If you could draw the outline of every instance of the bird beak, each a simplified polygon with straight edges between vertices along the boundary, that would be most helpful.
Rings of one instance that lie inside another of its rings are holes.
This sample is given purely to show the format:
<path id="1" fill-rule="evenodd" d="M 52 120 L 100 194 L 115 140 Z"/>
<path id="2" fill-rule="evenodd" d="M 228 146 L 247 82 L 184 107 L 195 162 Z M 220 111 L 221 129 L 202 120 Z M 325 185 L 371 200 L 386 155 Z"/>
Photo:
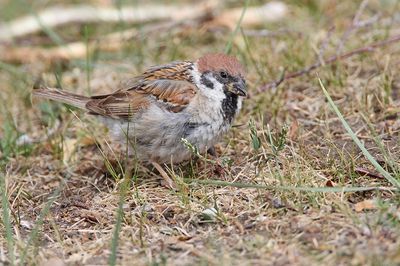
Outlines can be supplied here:
<path id="1" fill-rule="evenodd" d="M 230 91 L 235 94 L 240 96 L 245 97 L 247 96 L 246 86 L 244 80 L 242 79 L 240 79 L 236 82 L 232 83 L 230 87 Z"/>

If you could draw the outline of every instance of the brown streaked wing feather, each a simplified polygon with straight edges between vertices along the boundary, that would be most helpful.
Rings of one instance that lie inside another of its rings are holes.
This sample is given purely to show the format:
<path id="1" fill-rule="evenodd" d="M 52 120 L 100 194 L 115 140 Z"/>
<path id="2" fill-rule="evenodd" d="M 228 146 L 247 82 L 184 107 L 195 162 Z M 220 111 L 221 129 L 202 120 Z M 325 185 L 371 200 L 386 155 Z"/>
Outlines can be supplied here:
<path id="1" fill-rule="evenodd" d="M 139 77 L 126 84 L 128 90 L 134 90 L 143 93 L 152 95 L 165 103 L 169 107 L 173 106 L 174 108 L 169 110 L 177 112 L 187 105 L 197 92 L 197 87 L 192 83 L 189 69 L 193 66 L 193 63 L 189 61 L 177 61 L 166 65 L 152 67 L 147 70 Z"/>
<path id="2" fill-rule="evenodd" d="M 160 100 L 168 104 L 185 107 L 195 95 L 197 91 L 197 87 L 193 84 L 187 81 L 177 80 L 169 80 L 164 79 L 160 80 L 156 80 L 145 83 L 141 88 L 136 91 L 139 93 L 153 95 L 158 100 Z"/>
<path id="3" fill-rule="evenodd" d="M 188 70 L 188 69 L 192 67 L 193 63 L 189 61 L 177 61 L 161 66 L 155 66 L 151 67 L 144 72 L 141 77 L 144 80 L 155 80 L 162 79 L 179 80 L 183 80 L 190 81 L 190 74 Z"/>
<path id="4" fill-rule="evenodd" d="M 86 105 L 92 114 L 96 114 L 115 118 L 126 119 L 143 109 L 148 107 L 152 101 L 156 100 L 161 107 L 173 112 L 178 112 L 187 106 L 196 93 L 198 88 L 190 81 L 190 74 L 189 69 L 194 63 L 187 61 L 180 61 L 161 66 L 154 66 L 145 71 L 142 75 L 126 81 L 122 83 L 120 89 L 113 93 L 106 95 L 93 96 L 91 100 Z"/>
<path id="5" fill-rule="evenodd" d="M 109 95 L 97 96 L 93 97 L 87 104 L 86 106 L 92 114 L 96 114 L 116 118 L 128 119 L 131 116 L 141 110 L 148 107 L 152 101 L 157 101 L 160 106 L 172 112 L 178 112 L 184 108 L 189 104 L 191 99 L 195 96 L 197 89 L 195 85 L 187 81 L 177 80 L 164 80 L 158 80 L 142 82 L 129 90 L 121 90 Z"/>
<path id="6" fill-rule="evenodd" d="M 133 78 L 122 81 L 119 88 L 116 92 L 110 94 L 98 95 L 90 97 L 93 99 L 101 99 L 111 95 L 118 92 L 141 89 L 144 86 L 150 81 L 158 80 L 162 79 L 165 80 L 178 81 L 178 80 L 191 82 L 191 78 L 190 74 L 188 70 L 192 67 L 193 63 L 189 61 L 177 61 L 164 65 L 158 66 L 154 66 L 149 68 L 142 74 Z"/>
<path id="7" fill-rule="evenodd" d="M 142 95 L 134 91 L 118 91 L 112 94 L 100 96 L 96 96 L 86 104 L 86 108 L 93 114 L 105 116 L 110 117 L 117 119 L 127 119 L 142 109 L 147 108 L 150 103 L 149 99 L 144 95 Z"/>

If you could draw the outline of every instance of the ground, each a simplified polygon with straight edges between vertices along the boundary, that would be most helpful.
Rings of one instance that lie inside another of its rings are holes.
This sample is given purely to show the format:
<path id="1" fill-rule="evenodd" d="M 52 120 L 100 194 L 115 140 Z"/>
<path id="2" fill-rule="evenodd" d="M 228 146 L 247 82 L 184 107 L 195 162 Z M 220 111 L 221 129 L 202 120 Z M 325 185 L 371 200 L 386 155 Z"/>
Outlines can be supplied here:
<path id="1" fill-rule="evenodd" d="M 231 8 L 245 9 L 245 4 L 229 1 L 217 7 L 212 15 L 184 23 L 167 24 L 159 21 L 134 24 L 124 23 L 73 23 L 0 43 L 0 126 L 0 140 L 2 211 L 0 261 L 5 264 L 52 265 L 110 264 L 133 265 L 400 265 L 400 196 L 397 185 L 400 180 L 400 119 L 400 46 L 398 41 L 400 8 L 398 1 L 323 1 L 283 1 L 287 13 L 277 21 L 248 25 L 244 21 L 234 34 L 237 22 L 230 26 L 212 18 Z M 114 90 L 121 81 L 141 72 L 147 67 L 180 59 L 194 59 L 208 52 L 226 51 L 232 43 L 230 52 L 246 65 L 249 96 L 233 128 L 216 147 L 217 157 L 201 156 L 181 165 L 165 166 L 177 184 L 177 191 L 166 188 L 154 168 L 133 163 L 125 157 L 125 153 L 95 118 L 64 105 L 31 98 L 31 89 L 39 76 L 47 85 L 86 94 L 100 94 Z M 29 7 L 15 1 L 0 0 L 0 20 L 11 21 L 22 15 L 36 14 L 52 3 L 40 1 Z M 85 43 L 90 53 L 82 57 L 49 56 L 50 50 L 75 41 Z M 107 49 L 95 42 L 107 34 L 132 28 L 138 32 L 114 49 Z M 374 159 L 367 159 L 351 136 L 358 138 Z M 98 0 L 90 4 L 115 7 L 115 2 Z M 333 102 L 329 101 L 317 79 L 322 81 Z M 249 8 L 261 5 L 263 1 L 249 1 Z M 332 102 L 343 115 L 345 123 L 332 108 Z M 347 133 L 344 123 L 350 126 L 354 134 Z M 119 7 L 133 3 L 118 1 Z M 53 1 L 71 5 L 76 2 Z M 22 56 L 24 46 L 29 53 Z M 43 51 L 35 55 L 37 47 Z M 299 70 L 299 75 L 289 76 Z"/>

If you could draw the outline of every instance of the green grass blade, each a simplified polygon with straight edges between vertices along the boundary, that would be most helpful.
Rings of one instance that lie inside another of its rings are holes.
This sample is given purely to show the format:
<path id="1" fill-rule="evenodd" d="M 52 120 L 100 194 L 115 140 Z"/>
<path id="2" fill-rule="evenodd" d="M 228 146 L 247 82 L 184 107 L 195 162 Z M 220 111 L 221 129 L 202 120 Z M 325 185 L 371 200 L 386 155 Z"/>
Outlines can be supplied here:
<path id="1" fill-rule="evenodd" d="M 235 29 L 232 33 L 228 42 L 226 46 L 225 51 L 226 54 L 230 54 L 232 47 L 233 41 L 239 30 L 243 19 L 245 14 L 248 7 L 249 0 L 246 0 L 240 17 L 237 24 L 236 25 Z"/>
<path id="2" fill-rule="evenodd" d="M 31 14 L 33 15 L 37 22 L 40 26 L 45 34 L 57 45 L 59 46 L 63 46 L 65 43 L 63 39 L 50 27 L 49 27 L 43 23 L 37 12 L 32 9 L 31 10 Z"/>
<path id="3" fill-rule="evenodd" d="M 362 113 L 361 112 L 361 116 L 365 122 L 370 131 L 375 142 L 382 154 L 385 160 L 385 161 L 392 170 L 396 176 L 400 176 L 399 166 L 396 162 L 394 158 L 392 158 L 391 154 L 385 149 L 382 138 L 380 137 L 374 128 L 371 121 L 369 120 L 367 116 Z"/>
<path id="4" fill-rule="evenodd" d="M 391 174 L 386 171 L 375 159 L 368 151 L 359 139 L 346 121 L 338 108 L 333 101 L 323 84 L 320 78 L 318 76 L 319 83 L 330 105 L 336 114 L 339 118 L 342 124 L 352 139 L 361 150 L 364 155 L 372 164 L 377 170 L 380 174 L 381 174 L 393 185 L 398 188 L 400 188 L 400 182 L 396 179 L 391 176 Z"/>
<path id="5" fill-rule="evenodd" d="M 44 219 L 50 210 L 50 209 L 52 205 L 60 194 L 67 180 L 63 180 L 58 188 L 52 193 L 41 212 L 38 219 L 35 224 L 30 234 L 25 248 L 22 253 L 20 261 L 20 265 L 25 265 L 25 261 L 28 251 L 29 248 L 32 244 L 37 239 L 40 227 L 43 225 Z"/>
<path id="6" fill-rule="evenodd" d="M 15 261 L 14 252 L 14 242 L 12 228 L 9 213 L 9 202 L 8 202 L 6 189 L 5 178 L 4 174 L 0 172 L 0 187 L 1 191 L 2 209 L 3 210 L 2 217 L 3 224 L 5 228 L 6 232 L 6 238 L 7 242 L 8 252 L 9 261 L 10 265 L 14 265 Z"/>
<path id="7" fill-rule="evenodd" d="M 252 184 L 236 182 L 230 182 L 218 180 L 209 179 L 203 180 L 188 178 L 186 178 L 183 180 L 191 185 L 196 184 L 215 186 L 230 187 L 245 188 L 249 188 L 271 190 L 298 191 L 307 192 L 335 193 L 348 192 L 356 192 L 376 190 L 399 190 L 396 188 L 370 187 L 304 187 L 282 186 L 275 186 L 271 185 L 271 186 L 256 184 Z"/>
<path id="8" fill-rule="evenodd" d="M 116 265 L 117 255 L 118 243 L 119 237 L 119 233 L 121 229 L 122 220 L 123 214 L 123 204 L 125 200 L 124 199 L 123 193 L 121 193 L 117 211 L 117 219 L 116 221 L 112 239 L 111 244 L 111 253 L 109 259 L 109 265 L 113 265 L 112 266 Z"/>
<path id="9" fill-rule="evenodd" d="M 90 58 L 89 39 L 89 35 L 88 26 L 86 25 L 84 29 L 84 34 L 86 49 L 86 64 L 85 66 L 86 78 L 87 92 L 90 97 L 92 95 L 91 86 L 91 67 Z"/>
<path id="10" fill-rule="evenodd" d="M 132 169 L 129 164 L 129 137 L 130 123 L 128 123 L 126 133 L 126 163 L 125 168 L 124 179 L 121 185 L 120 191 L 120 195 L 117 212 L 116 222 L 111 243 L 111 253 L 109 259 L 109 265 L 116 265 L 119 235 L 122 225 L 122 221 L 124 213 L 123 209 L 123 205 L 125 201 L 125 198 L 130 186 L 132 174 Z"/>
<path id="11" fill-rule="evenodd" d="M 132 174 L 131 169 L 132 168 L 127 167 L 123 183 L 121 185 L 120 193 L 120 197 L 118 205 L 116 221 L 112 239 L 111 244 L 111 253 L 109 259 L 109 265 L 113 265 L 112 266 L 116 265 L 119 235 L 119 234 L 121 230 L 122 220 L 124 213 L 123 209 L 123 205 L 125 201 L 125 197 L 129 188 Z"/>
<path id="12" fill-rule="evenodd" d="M 8 72 L 16 77 L 21 79 L 26 80 L 26 76 L 24 72 L 21 71 L 21 69 L 11 64 L 10 64 L 0 61 L 0 69 Z"/>

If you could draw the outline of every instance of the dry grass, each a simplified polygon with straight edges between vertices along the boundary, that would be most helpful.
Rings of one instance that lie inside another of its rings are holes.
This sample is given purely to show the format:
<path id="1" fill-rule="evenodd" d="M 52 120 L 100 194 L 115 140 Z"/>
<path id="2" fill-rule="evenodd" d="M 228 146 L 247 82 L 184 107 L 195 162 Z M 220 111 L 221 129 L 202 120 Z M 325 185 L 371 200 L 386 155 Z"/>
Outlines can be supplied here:
<path id="1" fill-rule="evenodd" d="M 1 172 L 3 196 L 9 200 L 3 203 L 0 256 L 1 263 L 21 263 L 22 258 L 27 264 L 57 263 L 99 265 L 113 263 L 113 254 L 117 264 L 130 265 L 254 264 L 259 265 L 395 265 L 400 263 L 400 219 L 399 192 L 377 172 L 356 146 L 329 105 L 321 89 L 315 72 L 283 82 L 280 86 L 260 93 L 257 88 L 280 77 L 284 68 L 289 72 L 300 70 L 338 52 L 343 52 L 399 34 L 400 5 L 395 1 L 371 1 L 363 8 L 355 1 L 286 1 L 291 15 L 279 23 L 264 25 L 273 33 L 266 37 L 261 34 L 245 35 L 246 31 L 239 32 L 233 41 L 232 52 L 247 66 L 250 97 L 246 102 L 235 127 L 217 148 L 219 164 L 202 159 L 169 168 L 180 188 L 175 192 L 160 186 L 160 179 L 151 168 L 136 166 L 132 174 L 127 169 L 124 154 L 109 138 L 105 130 L 95 119 L 56 103 L 31 101 L 30 88 L 39 72 L 47 83 L 82 93 L 100 93 L 112 90 L 121 80 L 139 72 L 148 66 L 178 59 L 195 58 L 209 51 L 223 51 L 230 38 L 230 31 L 201 25 L 180 27 L 135 38 L 117 53 L 94 52 L 86 59 L 48 65 L 41 62 L 28 65 L 12 65 L 0 62 L 1 98 L 0 110 Z M 373 156 L 396 180 L 400 180 L 400 119 L 400 45 L 396 44 L 355 56 L 317 70 L 331 96 L 349 124 Z M 79 26 L 55 29 L 57 36 L 64 40 L 79 40 L 92 39 L 127 25 L 101 26 L 97 25 Z M 54 44 L 47 35 L 36 35 L 17 40 L 16 45 Z M 312 190 L 317 187 L 378 187 L 367 191 L 332 192 L 327 188 L 318 193 Z M 24 133 L 34 138 L 50 135 L 43 140 L 29 145 L 16 145 Z M 366 26 L 352 25 L 356 13 L 361 22 L 380 15 Z M 6 1 L 0 1 L 4 7 L 17 14 L 18 8 Z M 62 123 L 52 134 L 48 132 L 58 121 Z M 225 181 L 218 185 L 212 180 Z"/>

